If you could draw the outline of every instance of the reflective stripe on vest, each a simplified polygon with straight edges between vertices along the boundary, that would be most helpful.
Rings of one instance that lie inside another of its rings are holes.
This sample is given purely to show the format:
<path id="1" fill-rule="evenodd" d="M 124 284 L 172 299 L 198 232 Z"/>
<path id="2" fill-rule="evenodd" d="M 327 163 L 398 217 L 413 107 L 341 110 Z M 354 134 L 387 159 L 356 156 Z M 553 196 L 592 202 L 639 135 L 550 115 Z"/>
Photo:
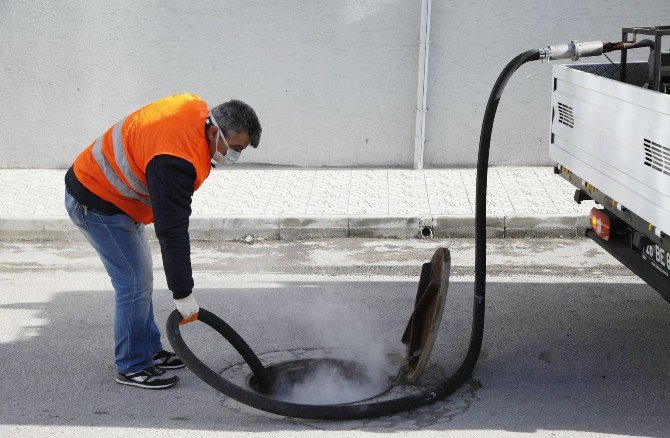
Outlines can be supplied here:
<path id="1" fill-rule="evenodd" d="M 151 207 L 150 200 L 141 196 L 129 188 L 119 177 L 103 153 L 102 148 L 102 137 L 99 137 L 95 142 L 92 149 L 92 153 L 94 158 L 108 182 L 124 197 L 136 200 L 140 202 L 147 207 Z M 127 167 L 127 161 L 125 161 L 125 153 L 121 144 L 123 159 L 126 163 Z M 118 157 L 115 142 L 115 157 Z M 119 124 L 123 124 L 120 121 Z"/>
<path id="2" fill-rule="evenodd" d="M 132 171 L 125 152 L 124 144 L 122 134 L 122 128 L 127 117 L 126 117 L 115 125 L 112 131 L 112 135 L 113 147 L 116 164 L 131 187 L 134 191 L 142 195 L 147 196 L 149 195 L 147 187 L 138 179 Z"/>

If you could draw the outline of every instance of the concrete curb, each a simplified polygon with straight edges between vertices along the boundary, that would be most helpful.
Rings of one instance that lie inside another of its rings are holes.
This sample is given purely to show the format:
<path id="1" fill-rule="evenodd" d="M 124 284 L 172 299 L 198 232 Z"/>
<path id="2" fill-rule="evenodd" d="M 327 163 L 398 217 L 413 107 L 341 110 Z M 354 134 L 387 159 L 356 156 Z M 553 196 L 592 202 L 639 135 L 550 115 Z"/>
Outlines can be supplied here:
<path id="1" fill-rule="evenodd" d="M 589 226 L 589 216 L 578 216 L 524 215 L 511 215 L 505 217 L 505 237 L 579 237 L 583 236 L 583 230 Z"/>
<path id="2" fill-rule="evenodd" d="M 412 238 L 429 237 L 442 238 L 474 236 L 475 222 L 474 216 L 293 216 L 286 217 L 277 216 L 196 216 L 191 219 L 189 231 L 192 241 L 226 241 L 242 239 L 248 235 L 265 239 L 282 239 L 289 240 L 346 237 L 386 238 Z M 588 216 L 578 215 L 492 215 L 487 218 L 487 236 L 492 237 L 579 237 L 588 225 Z M 0 218 L 0 240 L 42 240 L 49 241 L 72 240 L 85 240 L 68 218 L 41 217 Z M 151 231 L 149 237 L 155 240 L 155 234 Z"/>

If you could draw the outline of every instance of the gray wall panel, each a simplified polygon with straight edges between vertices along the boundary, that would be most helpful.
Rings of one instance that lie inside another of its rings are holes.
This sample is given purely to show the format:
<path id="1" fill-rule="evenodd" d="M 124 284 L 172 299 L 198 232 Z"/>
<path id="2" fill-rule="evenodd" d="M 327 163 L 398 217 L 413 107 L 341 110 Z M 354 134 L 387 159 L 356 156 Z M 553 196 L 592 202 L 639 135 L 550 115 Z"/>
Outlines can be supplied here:
<path id="1" fill-rule="evenodd" d="M 620 40 L 621 28 L 625 26 L 649 26 L 670 24 L 670 3 L 666 0 L 579 0 L 550 1 L 510 0 L 499 2 L 479 0 L 448 1 L 433 0 L 429 70 L 427 128 L 424 158 L 427 166 L 471 166 L 476 163 L 480 128 L 487 99 L 497 76 L 509 60 L 523 51 L 552 44 L 567 43 L 571 41 Z M 522 67 L 509 83 L 500 104 L 494 129 L 490 161 L 497 165 L 532 165 L 549 164 L 548 151 L 551 83 L 551 67 L 537 62 Z M 608 62 L 604 57 L 582 59 L 581 63 Z M 636 56 L 645 58 L 647 53 L 645 49 Z M 610 58 L 618 61 L 618 53 Z M 628 59 L 637 59 L 633 54 Z"/>
<path id="2" fill-rule="evenodd" d="M 60 2 L 0 1 L 0 79 L 3 89 L 0 110 L 0 167 L 66 167 L 80 151 L 118 119 L 156 98 L 184 91 L 195 92 L 213 106 L 229 98 L 241 98 L 256 108 L 265 130 L 260 149 L 245 153 L 242 162 L 250 162 L 315 166 L 377 165 L 381 166 L 410 165 L 412 158 L 419 16 L 419 6 L 412 0 L 353 0 L 326 2 L 317 0 L 164 2 L 158 1 L 77 1 Z"/>

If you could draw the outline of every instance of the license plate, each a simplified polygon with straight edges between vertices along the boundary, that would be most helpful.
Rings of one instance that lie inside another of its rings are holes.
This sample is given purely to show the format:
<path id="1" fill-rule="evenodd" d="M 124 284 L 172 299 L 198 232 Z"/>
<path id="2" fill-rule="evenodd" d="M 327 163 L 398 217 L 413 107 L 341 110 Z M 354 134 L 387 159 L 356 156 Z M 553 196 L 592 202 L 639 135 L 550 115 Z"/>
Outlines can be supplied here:
<path id="1" fill-rule="evenodd" d="M 655 244 L 645 242 L 642 246 L 642 258 L 647 261 L 658 270 L 666 276 L 670 276 L 670 252 L 667 251 Z"/>

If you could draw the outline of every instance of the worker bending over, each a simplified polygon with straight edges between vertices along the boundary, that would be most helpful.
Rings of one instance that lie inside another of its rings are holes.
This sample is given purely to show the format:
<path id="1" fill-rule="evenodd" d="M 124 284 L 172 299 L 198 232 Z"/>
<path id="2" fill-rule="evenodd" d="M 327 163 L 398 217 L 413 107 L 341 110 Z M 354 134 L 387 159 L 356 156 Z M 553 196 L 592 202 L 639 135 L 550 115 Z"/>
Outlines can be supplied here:
<path id="1" fill-rule="evenodd" d="M 111 127 L 79 155 L 65 175 L 65 205 L 71 219 L 98 253 L 111 279 L 115 292 L 114 334 L 115 344 L 116 381 L 123 384 L 153 389 L 162 389 L 176 385 L 178 376 L 168 376 L 165 370 L 183 368 L 184 364 L 176 355 L 163 349 L 153 313 L 152 297 L 153 285 L 152 260 L 144 225 L 154 222 L 156 235 L 159 240 L 167 283 L 184 323 L 196 320 L 199 308 L 194 296 L 188 232 L 192 195 L 209 175 L 212 166 L 235 163 L 247 145 L 258 146 L 262 130 L 254 110 L 244 102 L 232 100 L 208 110 L 207 104 L 196 95 L 180 94 L 161 99 L 134 112 Z"/>

